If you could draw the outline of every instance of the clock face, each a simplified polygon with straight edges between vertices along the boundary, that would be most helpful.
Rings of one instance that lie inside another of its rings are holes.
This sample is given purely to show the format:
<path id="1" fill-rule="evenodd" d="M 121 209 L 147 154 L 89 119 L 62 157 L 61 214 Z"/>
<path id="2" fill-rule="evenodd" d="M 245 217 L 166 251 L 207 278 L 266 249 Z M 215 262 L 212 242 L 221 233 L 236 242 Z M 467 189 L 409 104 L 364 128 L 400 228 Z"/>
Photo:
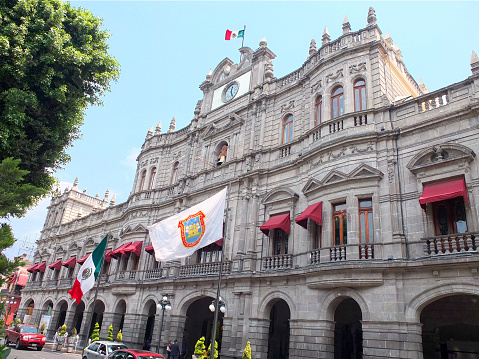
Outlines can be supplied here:
<path id="1" fill-rule="evenodd" d="M 237 83 L 233 83 L 226 89 L 225 96 L 225 100 L 228 101 L 232 99 L 236 94 L 238 90 L 238 85 Z"/>

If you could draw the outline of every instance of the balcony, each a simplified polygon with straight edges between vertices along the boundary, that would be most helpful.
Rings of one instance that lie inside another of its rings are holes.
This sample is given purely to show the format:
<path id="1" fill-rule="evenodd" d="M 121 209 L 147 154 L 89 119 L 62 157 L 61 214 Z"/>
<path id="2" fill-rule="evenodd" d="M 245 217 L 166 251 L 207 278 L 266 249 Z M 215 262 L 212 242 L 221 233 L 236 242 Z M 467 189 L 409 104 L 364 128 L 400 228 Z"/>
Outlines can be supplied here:
<path id="1" fill-rule="evenodd" d="M 270 270 L 291 269 L 293 266 L 293 256 L 290 254 L 287 254 L 283 255 L 277 255 L 263 258 L 263 268 L 266 270 Z"/>
<path id="2" fill-rule="evenodd" d="M 215 275 L 219 274 L 220 262 L 213 262 L 209 263 L 203 263 L 191 265 L 181 266 L 179 276 L 182 277 L 193 277 L 211 275 Z M 231 273 L 231 262 L 226 260 L 223 264 L 222 274 L 227 274 Z"/>
<path id="3" fill-rule="evenodd" d="M 424 254 L 431 257 L 445 255 L 464 253 L 477 253 L 477 234 L 469 232 L 468 233 L 456 234 L 424 238 L 422 239 L 423 243 Z"/>

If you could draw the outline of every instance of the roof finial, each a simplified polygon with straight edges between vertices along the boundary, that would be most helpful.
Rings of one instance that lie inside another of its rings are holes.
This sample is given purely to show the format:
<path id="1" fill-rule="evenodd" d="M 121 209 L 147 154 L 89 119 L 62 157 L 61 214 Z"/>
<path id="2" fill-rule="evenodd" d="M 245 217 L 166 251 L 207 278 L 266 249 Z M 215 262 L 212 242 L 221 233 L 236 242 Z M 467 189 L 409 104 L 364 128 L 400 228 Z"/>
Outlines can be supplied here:
<path id="1" fill-rule="evenodd" d="M 420 76 L 418 85 L 423 94 L 429 93 L 429 90 L 425 85 L 421 77 Z"/>
<path id="2" fill-rule="evenodd" d="M 370 7 L 368 12 L 367 23 L 368 21 L 368 26 L 371 26 L 376 25 L 377 18 L 376 17 L 375 12 L 373 8 L 374 7 Z"/>
<path id="3" fill-rule="evenodd" d="M 107 201 L 109 196 L 109 189 L 107 189 L 105 193 L 104 201 Z"/>
<path id="4" fill-rule="evenodd" d="M 176 122 L 176 118 L 174 117 L 173 117 L 170 124 L 169 128 L 168 133 L 171 133 L 175 131 Z"/>
<path id="5" fill-rule="evenodd" d="M 328 43 L 330 42 L 330 36 L 327 28 L 326 26 L 323 32 L 322 39 L 322 44 L 323 46 Z"/>
<path id="6" fill-rule="evenodd" d="M 474 75 L 479 73 L 479 59 L 477 55 L 474 51 L 472 51 L 471 62 L 470 61 L 471 69 L 471 70 Z"/>
<path id="7" fill-rule="evenodd" d="M 116 194 L 113 194 L 112 198 L 110 202 L 110 206 L 114 206 L 116 202 Z"/>
<path id="8" fill-rule="evenodd" d="M 344 20 L 342 25 L 343 35 L 349 33 L 351 31 L 351 27 L 347 16 L 345 16 Z"/>
<path id="9" fill-rule="evenodd" d="M 309 50 L 309 56 L 312 56 L 315 52 L 316 54 L 317 49 L 316 46 L 316 42 L 313 38 L 310 43 Z"/>
<path id="10" fill-rule="evenodd" d="M 388 45 L 392 45 L 393 43 L 393 41 L 388 31 L 387 30 L 384 38 L 385 41 Z"/>
<path id="11" fill-rule="evenodd" d="M 259 45 L 261 47 L 267 47 L 267 42 L 265 38 L 266 37 L 263 37 L 260 42 Z"/>
<path id="12" fill-rule="evenodd" d="M 76 189 L 78 185 L 78 177 L 76 177 L 74 182 L 73 185 L 72 189 L 75 188 Z"/>
<path id="13" fill-rule="evenodd" d="M 210 69 L 206 76 L 206 81 L 210 81 L 212 76 L 212 73 L 211 69 Z"/>
<path id="14" fill-rule="evenodd" d="M 155 135 L 157 135 L 161 134 L 162 124 L 161 125 L 161 120 L 160 120 L 157 125 L 156 128 Z"/>
<path id="15" fill-rule="evenodd" d="M 152 137 L 153 135 L 153 126 L 151 126 L 147 134 L 146 139 L 148 139 Z"/>

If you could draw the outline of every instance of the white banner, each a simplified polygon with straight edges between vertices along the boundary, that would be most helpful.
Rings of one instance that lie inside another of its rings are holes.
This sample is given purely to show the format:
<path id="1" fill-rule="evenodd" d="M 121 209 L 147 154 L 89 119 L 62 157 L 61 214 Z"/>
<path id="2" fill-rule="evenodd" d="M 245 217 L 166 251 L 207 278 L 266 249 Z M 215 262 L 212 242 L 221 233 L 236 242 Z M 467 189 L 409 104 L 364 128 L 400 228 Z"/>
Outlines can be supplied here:
<path id="1" fill-rule="evenodd" d="M 223 221 L 227 188 L 226 186 L 224 189 L 208 199 L 186 210 L 157 223 L 148 228 L 155 254 L 157 261 L 167 261 L 181 258 L 189 256 L 199 249 L 217 241 L 223 238 Z"/>

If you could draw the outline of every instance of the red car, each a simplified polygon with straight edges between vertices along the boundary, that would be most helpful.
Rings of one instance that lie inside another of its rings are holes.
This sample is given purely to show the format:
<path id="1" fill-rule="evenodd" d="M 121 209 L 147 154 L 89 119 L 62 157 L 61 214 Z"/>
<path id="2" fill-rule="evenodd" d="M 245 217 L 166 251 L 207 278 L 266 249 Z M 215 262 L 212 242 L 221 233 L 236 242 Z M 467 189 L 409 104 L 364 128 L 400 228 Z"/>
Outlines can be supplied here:
<path id="1" fill-rule="evenodd" d="M 164 356 L 156 353 L 145 350 L 139 349 L 119 349 L 110 354 L 107 358 L 108 359 L 146 359 L 165 358 Z"/>
<path id="2" fill-rule="evenodd" d="M 13 327 L 10 327 L 5 330 L 5 342 L 8 346 L 9 343 L 14 343 L 17 350 L 24 347 L 36 347 L 37 351 L 41 351 L 46 342 L 46 337 L 38 332 L 38 327 L 31 325 L 20 324 Z"/>

